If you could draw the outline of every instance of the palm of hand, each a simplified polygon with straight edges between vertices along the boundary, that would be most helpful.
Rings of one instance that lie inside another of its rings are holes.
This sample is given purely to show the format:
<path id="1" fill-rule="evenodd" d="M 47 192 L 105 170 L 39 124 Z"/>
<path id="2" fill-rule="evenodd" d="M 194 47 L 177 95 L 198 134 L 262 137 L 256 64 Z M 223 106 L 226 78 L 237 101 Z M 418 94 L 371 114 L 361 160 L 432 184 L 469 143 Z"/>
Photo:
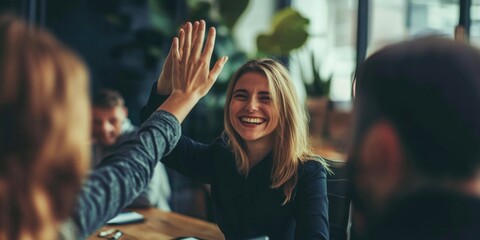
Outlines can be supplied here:
<path id="1" fill-rule="evenodd" d="M 203 52 L 202 50 L 205 32 L 205 21 L 196 22 L 193 26 L 189 23 L 186 24 L 185 28 L 180 30 L 179 40 L 172 43 L 171 58 L 167 60 L 165 64 L 167 68 L 172 69 L 171 73 L 166 69 L 164 78 L 170 73 L 173 81 L 171 83 L 172 91 L 177 91 L 197 95 L 199 98 L 205 96 L 213 85 L 227 60 L 226 56 L 218 60 L 212 70 L 210 70 L 210 62 L 213 51 L 215 40 L 215 29 L 211 27 Z M 173 67 L 169 68 L 170 63 Z M 169 79 L 163 79 L 165 82 Z"/>

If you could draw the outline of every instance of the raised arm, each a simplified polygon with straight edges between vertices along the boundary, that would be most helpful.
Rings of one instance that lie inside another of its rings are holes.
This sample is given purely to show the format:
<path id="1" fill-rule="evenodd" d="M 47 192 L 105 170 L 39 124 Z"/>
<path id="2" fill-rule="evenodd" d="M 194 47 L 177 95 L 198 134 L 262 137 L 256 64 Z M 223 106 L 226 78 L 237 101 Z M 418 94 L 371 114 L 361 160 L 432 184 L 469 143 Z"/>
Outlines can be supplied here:
<path id="1" fill-rule="evenodd" d="M 78 199 L 77 208 L 72 219 L 76 226 L 78 238 L 84 238 L 103 225 L 109 219 L 114 216 L 126 206 L 134 200 L 137 195 L 146 188 L 153 174 L 155 166 L 162 157 L 173 149 L 181 135 L 180 124 L 201 97 L 205 96 L 212 86 L 226 61 L 226 57 L 220 59 L 210 71 L 209 64 L 214 45 L 215 29 L 211 28 L 205 48 L 202 52 L 203 37 L 192 37 L 192 32 L 196 32 L 198 36 L 203 35 L 205 31 L 205 23 L 198 23 L 198 30 L 194 30 L 191 23 L 187 23 L 184 30 L 180 31 L 179 37 L 174 39 L 172 45 L 172 91 L 170 96 L 142 126 L 135 138 L 123 144 L 119 150 L 111 154 L 103 160 L 101 165 L 93 171 L 85 183 Z"/>

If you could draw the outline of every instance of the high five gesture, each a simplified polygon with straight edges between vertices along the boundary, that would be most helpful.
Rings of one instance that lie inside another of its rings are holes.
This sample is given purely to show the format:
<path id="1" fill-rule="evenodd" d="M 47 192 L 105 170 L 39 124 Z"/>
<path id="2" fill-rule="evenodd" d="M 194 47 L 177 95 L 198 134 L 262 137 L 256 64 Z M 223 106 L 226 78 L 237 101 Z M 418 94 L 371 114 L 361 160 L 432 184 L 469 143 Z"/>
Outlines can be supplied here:
<path id="1" fill-rule="evenodd" d="M 223 56 L 215 63 L 214 67 L 210 70 L 210 62 L 214 47 L 216 33 L 214 27 L 210 28 L 204 48 L 204 39 L 206 27 L 205 22 L 202 20 L 192 25 L 189 21 L 179 32 L 179 36 L 174 38 L 161 75 L 157 87 L 157 92 L 165 94 L 171 93 L 169 98 L 158 108 L 167 111 L 178 117 L 176 118 L 181 122 L 201 97 L 205 96 L 211 88 L 216 80 L 228 58 Z"/>

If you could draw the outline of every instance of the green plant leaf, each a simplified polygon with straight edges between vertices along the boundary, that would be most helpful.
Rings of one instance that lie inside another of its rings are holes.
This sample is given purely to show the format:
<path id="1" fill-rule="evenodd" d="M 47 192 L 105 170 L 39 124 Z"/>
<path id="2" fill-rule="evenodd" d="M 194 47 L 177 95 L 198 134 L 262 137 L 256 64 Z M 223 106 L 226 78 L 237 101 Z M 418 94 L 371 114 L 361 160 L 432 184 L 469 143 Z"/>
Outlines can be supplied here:
<path id="1" fill-rule="evenodd" d="M 308 96 L 320 97 L 325 96 L 329 97 L 330 91 L 331 81 L 333 76 L 331 74 L 328 78 L 324 79 L 323 79 L 320 73 L 318 64 L 316 62 L 314 54 L 312 52 L 311 57 L 311 63 L 312 71 L 313 78 L 311 82 L 306 81 L 305 77 L 302 70 L 302 78 L 304 78 L 304 82 L 306 90 Z"/>
<path id="2" fill-rule="evenodd" d="M 307 31 L 307 28 L 309 24 L 309 20 L 301 15 L 299 12 L 292 8 L 285 8 L 275 14 L 272 20 L 272 25 L 270 32 L 259 34 L 257 38 L 257 49 L 262 52 L 275 55 L 287 55 L 293 50 L 298 48 L 305 44 L 309 35 Z"/>

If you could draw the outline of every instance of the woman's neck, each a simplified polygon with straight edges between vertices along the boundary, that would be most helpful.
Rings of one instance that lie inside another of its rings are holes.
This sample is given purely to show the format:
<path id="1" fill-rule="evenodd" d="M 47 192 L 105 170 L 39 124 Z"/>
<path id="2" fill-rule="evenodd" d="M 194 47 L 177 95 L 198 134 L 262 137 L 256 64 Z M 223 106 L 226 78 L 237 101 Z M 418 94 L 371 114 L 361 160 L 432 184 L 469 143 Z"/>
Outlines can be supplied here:
<path id="1" fill-rule="evenodd" d="M 264 159 L 267 154 L 272 150 L 273 143 L 272 142 L 274 141 L 257 141 L 255 142 L 250 142 L 246 143 L 247 155 L 248 155 L 249 163 L 249 167 L 250 169 L 254 167 L 256 165 L 263 159 Z"/>

